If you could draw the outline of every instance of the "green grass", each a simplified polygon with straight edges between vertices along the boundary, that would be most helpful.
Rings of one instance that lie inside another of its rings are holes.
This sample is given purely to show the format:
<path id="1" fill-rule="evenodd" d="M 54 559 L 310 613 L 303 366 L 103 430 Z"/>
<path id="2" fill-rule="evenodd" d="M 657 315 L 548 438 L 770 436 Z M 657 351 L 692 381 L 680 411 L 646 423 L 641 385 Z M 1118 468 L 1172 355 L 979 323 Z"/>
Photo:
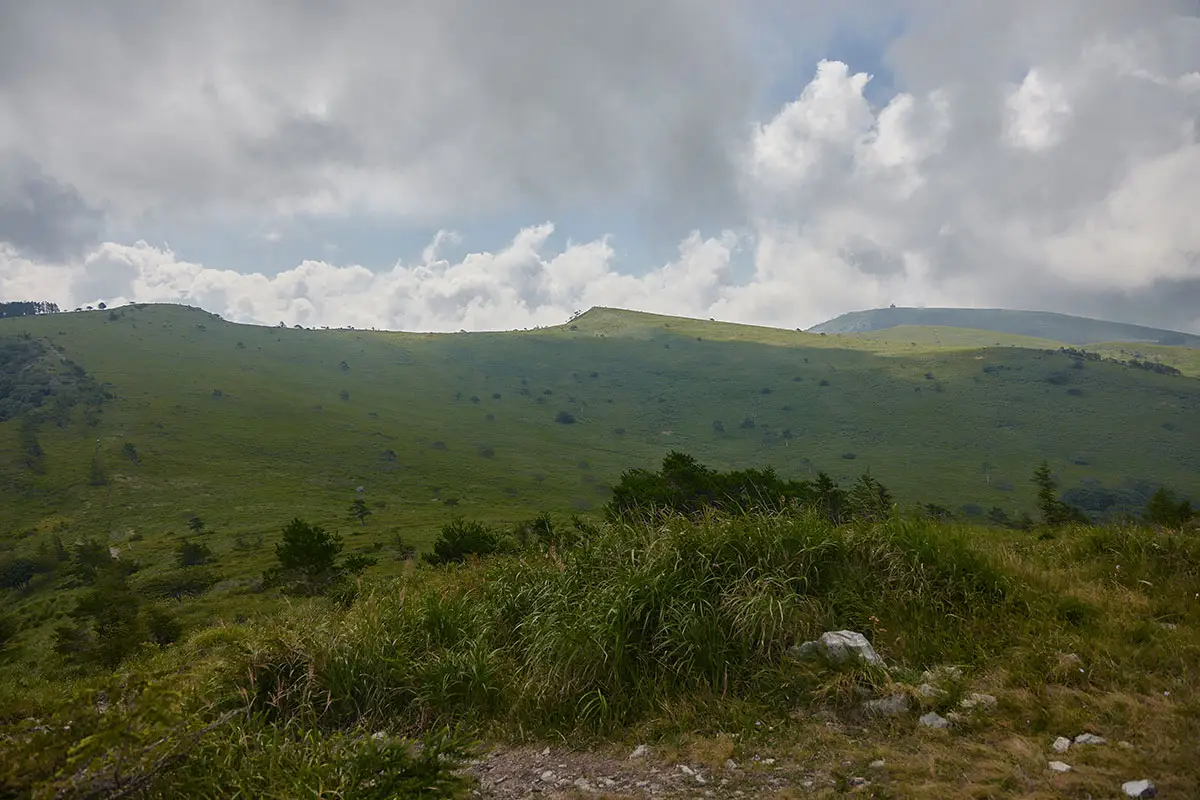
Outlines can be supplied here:
<path id="1" fill-rule="evenodd" d="M 0 321 L 0 337 L 29 333 L 87 369 L 112 394 L 98 425 L 40 426 L 46 473 L 36 476 L 21 464 L 17 422 L 0 423 L 0 553 L 26 554 L 52 534 L 70 541 L 97 536 L 144 567 L 133 579 L 137 589 L 167 573 L 192 516 L 201 516 L 222 582 L 206 595 L 173 608 L 189 626 L 269 612 L 278 601 L 256 592 L 255 581 L 270 564 L 281 527 L 295 515 L 343 533 L 347 554 L 366 553 L 381 559 L 372 576 L 398 571 L 396 537 L 426 548 L 442 525 L 459 514 L 491 522 L 512 522 L 545 510 L 559 516 L 596 514 L 622 470 L 657 464 L 669 449 L 684 450 L 717 469 L 774 466 L 786 477 L 810 478 L 822 470 L 847 483 L 869 469 L 903 503 L 934 502 L 952 509 L 1001 507 L 1014 516 L 1033 507 L 1032 467 L 1046 458 L 1066 490 L 1090 479 L 1111 486 L 1138 480 L 1167 484 L 1184 495 L 1200 496 L 1200 382 L 1092 362 L 1075 371 L 1069 358 L 1043 351 L 1054 343 L 961 329 L 899 328 L 881 334 L 835 336 L 598 309 L 562 326 L 525 332 L 440 334 L 302 330 L 235 325 L 183 306 L 154 305 Z M 49 632 L 71 606 L 74 589 L 36 584 L 8 600 L 11 611 L 26 622 L 15 643 L 31 663 L 48 659 Z M 346 518 L 350 502 L 361 496 L 374 510 L 365 526 Z M 110 478 L 104 487 L 88 484 L 94 456 Z M 560 410 L 574 415 L 574 425 L 554 422 Z M 126 442 L 136 447 L 136 464 L 122 453 Z M 1163 357 L 1194 352 L 1166 347 Z"/>
<path id="2" fill-rule="evenodd" d="M 1031 767 L 1006 760 L 1013 746 L 1043 748 L 1053 735 L 1087 729 L 1136 743 L 1136 768 L 1150 771 L 1164 792 L 1183 791 L 1200 780 L 1191 746 L 1200 654 L 1200 542 L 1194 534 L 1136 527 L 1070 528 L 1049 537 L 895 519 L 882 524 L 835 528 L 804 513 L 602 527 L 579 547 L 494 557 L 451 568 L 410 567 L 399 579 L 370 582 L 350 609 L 320 599 L 298 603 L 257 623 L 217 626 L 161 652 L 152 648 L 103 685 L 110 708 L 101 714 L 81 683 L 81 698 L 61 704 L 42 698 L 8 716 L 26 747 L 9 749 L 7 780 L 40 780 L 58 771 L 50 786 L 101 774 L 117 753 L 140 754 L 139 743 L 155 744 L 151 755 L 187 750 L 191 755 L 155 777 L 146 796 L 216 796 L 226 784 L 258 796 L 284 796 L 320 783 L 346 788 L 362 778 L 357 765 L 405 774 L 421 768 L 377 752 L 368 732 L 386 731 L 385 744 L 454 728 L 487 741 L 565 739 L 576 744 L 603 739 L 669 741 L 697 734 L 736 737 L 740 747 L 797 747 L 830 733 L 806 713 L 824 709 L 859 726 L 856 748 L 930 749 L 912 718 L 923 709 L 949 711 L 965 690 L 990 691 L 1002 700 L 990 716 L 963 718 L 937 758 L 960 759 L 963 748 L 998 747 L 951 774 L 901 771 L 902 789 L 924 786 L 931 796 L 961 796 L 969 772 L 973 797 L 1016 795 L 1010 776 Z M 869 636 L 891 670 L 831 669 L 792 656 L 790 647 L 829 629 L 859 629 Z M 919 706 L 900 720 L 866 721 L 857 709 L 863 698 L 894 692 L 911 693 Z M 919 698 L 923 669 L 958 664 L 965 676 L 945 698 Z M 1088 791 L 1104 791 L 1105 759 L 1134 759 L 1116 746 L 1089 759 L 1098 770 L 1079 777 Z M 79 729 L 73 735 L 57 733 L 66 717 Z M 129 774 L 155 761 L 128 759 Z M 46 729 L 31 734 L 25 714 Z"/>

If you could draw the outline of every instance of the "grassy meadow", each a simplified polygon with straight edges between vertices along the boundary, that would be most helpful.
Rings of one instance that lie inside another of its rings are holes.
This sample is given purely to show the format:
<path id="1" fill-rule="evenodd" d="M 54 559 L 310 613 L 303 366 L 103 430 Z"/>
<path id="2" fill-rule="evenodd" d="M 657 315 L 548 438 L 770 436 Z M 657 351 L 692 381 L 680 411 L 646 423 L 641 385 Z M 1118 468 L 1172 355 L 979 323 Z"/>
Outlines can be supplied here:
<path id="1" fill-rule="evenodd" d="M 1182 376 L 1072 357 L 1048 340 L 958 328 L 902 327 L 866 334 L 824 335 L 598 308 L 553 328 L 497 333 L 430 334 L 236 325 L 191 307 L 154 305 L 0 320 L 0 340 L 27 337 L 49 348 L 40 368 L 64 379 L 76 364 L 108 395 L 98 416 L 80 408 L 33 426 L 16 418 L 0 422 L 0 561 L 44 556 L 50 543 L 99 542 L 132 570 L 116 588 L 179 621 L 183 634 L 144 644 L 112 670 L 71 667 L 54 650 L 54 631 L 96 592 L 59 569 L 2 593 L 9 632 L 0 646 L 0 796 L 115 796 L 114 767 L 140 779 L 131 797 L 454 796 L 466 789 L 448 767 L 475 743 L 556 741 L 589 748 L 647 742 L 702 763 L 701 750 L 817 764 L 837 795 L 847 784 L 821 765 L 885 757 L 894 767 L 881 797 L 1107 796 L 1117 775 L 1152 775 L 1168 797 L 1200 783 L 1190 746 L 1200 731 L 1200 540 L 1194 532 L 1162 530 L 1113 518 L 1103 525 L 1017 530 L 985 524 L 993 507 L 1014 519 L 1036 508 L 1032 469 L 1046 460 L 1066 498 L 1143 497 L 1159 485 L 1200 498 L 1200 365 L 1186 348 L 1120 344 L 1087 347 L 1113 360 L 1148 359 L 1178 367 Z M 649 521 L 602 521 L 602 509 L 624 470 L 655 466 L 674 449 L 720 470 L 772 467 L 785 477 L 811 480 L 822 471 L 847 486 L 867 471 L 889 488 L 898 506 L 892 518 L 837 526 L 808 512 Z M 300 599 L 262 584 L 284 525 L 296 516 L 342 535 L 346 555 L 372 558 L 349 592 Z M 542 512 L 581 537 L 571 545 L 537 542 L 455 566 L 431 566 L 411 557 L 458 516 L 507 527 Z M 865 632 L 892 670 L 829 670 L 792 657 L 794 645 L 840 627 Z M 1131 745 L 1078 753 L 1079 769 L 1051 780 L 1045 773 L 1045 738 L 1089 730 Z M 918 729 L 920 711 L 955 712 L 969 689 L 1000 698 L 993 714 L 962 714 L 949 732 Z M 196 595 L 164 600 L 153 588 L 192 569 L 210 578 Z M 905 694 L 912 713 L 882 720 L 862 714 L 863 699 Z M 962 674 L 934 698 L 918 691 L 924 671 L 955 665 Z M 204 566 L 178 566 L 183 543 L 204 545 Z M 918 503 L 935 503 L 955 515 L 942 523 L 912 513 Z M 371 512 L 361 523 L 347 513 L 357 499 Z"/>

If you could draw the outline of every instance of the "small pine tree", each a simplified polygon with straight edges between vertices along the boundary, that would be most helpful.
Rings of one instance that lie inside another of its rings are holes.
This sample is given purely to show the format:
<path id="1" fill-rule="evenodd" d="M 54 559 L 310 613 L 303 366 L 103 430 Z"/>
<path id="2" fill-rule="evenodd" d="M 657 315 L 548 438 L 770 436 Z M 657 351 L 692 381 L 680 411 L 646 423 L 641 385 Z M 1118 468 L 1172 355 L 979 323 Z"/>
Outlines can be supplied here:
<path id="1" fill-rule="evenodd" d="M 1087 522 L 1087 518 L 1076 508 L 1060 500 L 1057 494 L 1057 484 L 1052 475 L 1047 462 L 1044 461 L 1035 469 L 1032 480 L 1038 488 L 1038 508 L 1044 524 L 1050 527 L 1057 527 L 1074 522 Z"/>
<path id="2" fill-rule="evenodd" d="M 327 532 L 319 525 L 311 525 L 297 518 L 283 528 L 283 540 L 276 545 L 277 567 L 269 571 L 265 577 L 268 584 L 284 584 L 289 590 L 304 594 L 317 594 L 331 586 L 342 575 L 336 561 L 343 548 L 341 537 Z"/>
<path id="3" fill-rule="evenodd" d="M 370 516 L 373 512 L 362 498 L 356 498 L 352 503 L 349 509 L 349 518 L 359 520 L 361 525 L 365 526 L 366 518 Z"/>

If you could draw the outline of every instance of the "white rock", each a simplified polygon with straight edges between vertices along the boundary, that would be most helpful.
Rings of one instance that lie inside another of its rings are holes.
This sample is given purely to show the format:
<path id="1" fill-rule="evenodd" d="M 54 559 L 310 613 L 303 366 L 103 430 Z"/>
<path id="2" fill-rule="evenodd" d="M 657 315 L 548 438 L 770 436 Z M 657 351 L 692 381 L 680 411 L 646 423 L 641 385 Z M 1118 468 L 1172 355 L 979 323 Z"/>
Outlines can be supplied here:
<path id="1" fill-rule="evenodd" d="M 989 694 L 977 693 L 971 693 L 960 702 L 961 707 L 965 709 L 973 709 L 981 707 L 988 710 L 992 710 L 996 708 L 998 704 L 997 698 Z"/>
<path id="2" fill-rule="evenodd" d="M 1074 740 L 1074 744 L 1079 745 L 1104 745 L 1108 743 L 1105 738 L 1089 733 L 1083 733 L 1076 736 Z"/>
<path id="3" fill-rule="evenodd" d="M 935 712 L 930 712 L 919 717 L 919 721 L 922 726 L 940 729 L 946 728 L 950 725 L 950 721 L 944 718 Z"/>
<path id="4" fill-rule="evenodd" d="M 875 651 L 865 636 L 858 632 L 844 630 L 824 632 L 817 641 L 817 649 L 825 660 L 832 665 L 839 665 L 850 661 L 857 660 L 871 666 L 884 666 L 884 661 Z"/>
<path id="5" fill-rule="evenodd" d="M 686 765 L 679 765 L 679 770 L 683 773 L 690 776 L 697 774 L 692 768 Z"/>
<path id="6" fill-rule="evenodd" d="M 882 759 L 878 759 L 872 762 L 867 766 L 871 769 L 883 769 L 885 766 L 885 761 Z"/>
<path id="7" fill-rule="evenodd" d="M 1123 792 L 1129 797 L 1136 798 L 1152 798 L 1157 796 L 1157 790 L 1151 780 L 1141 779 L 1143 780 L 1130 781 L 1123 784 L 1122 787 Z"/>
<path id="8" fill-rule="evenodd" d="M 856 776 L 850 778 L 848 782 L 849 786 L 854 787 L 859 787 L 867 785 L 868 782 L 866 778 L 860 776 Z"/>
<path id="9" fill-rule="evenodd" d="M 902 693 L 897 693 L 864 703 L 863 708 L 870 714 L 882 716 L 895 716 L 908 712 L 910 704 L 909 697 Z"/>
<path id="10" fill-rule="evenodd" d="M 544 770 L 540 775 L 540 779 L 545 782 L 552 782 L 555 780 L 556 776 L 554 772 L 550 770 Z"/>
<path id="11" fill-rule="evenodd" d="M 1052 749 L 1057 753 L 1065 753 L 1070 748 L 1071 740 L 1066 737 L 1058 736 L 1052 744 Z"/>
<path id="12" fill-rule="evenodd" d="M 738 769 L 737 763 L 732 759 L 726 759 L 724 763 L 725 769 L 730 770 L 734 770 Z"/>
<path id="13" fill-rule="evenodd" d="M 776 764 L 776 759 L 772 758 L 765 758 L 761 760 L 762 764 L 769 766 Z"/>
<path id="14" fill-rule="evenodd" d="M 545 747 L 541 752 L 540 755 L 544 757 L 549 755 L 551 751 L 549 747 Z"/>
<path id="15" fill-rule="evenodd" d="M 651 751 L 649 747 L 645 744 L 638 744 L 630 754 L 629 759 L 641 759 L 649 756 Z"/>
<path id="16" fill-rule="evenodd" d="M 589 792 L 593 792 L 596 790 L 587 779 L 581 777 L 574 780 L 573 786 L 580 791 Z"/>
<path id="17" fill-rule="evenodd" d="M 958 682 L 962 680 L 963 676 L 961 669 L 955 666 L 942 665 L 937 667 L 933 670 L 927 670 L 922 673 L 922 681 L 935 684 L 944 681 Z"/>
<path id="18" fill-rule="evenodd" d="M 937 698 L 943 694 L 942 690 L 929 683 L 923 683 L 918 687 L 917 691 L 922 697 L 931 698 Z"/>
<path id="19" fill-rule="evenodd" d="M 1058 761 L 1050 761 L 1048 765 L 1050 770 L 1059 773 L 1063 773 L 1071 771 L 1072 767 L 1064 762 Z"/>

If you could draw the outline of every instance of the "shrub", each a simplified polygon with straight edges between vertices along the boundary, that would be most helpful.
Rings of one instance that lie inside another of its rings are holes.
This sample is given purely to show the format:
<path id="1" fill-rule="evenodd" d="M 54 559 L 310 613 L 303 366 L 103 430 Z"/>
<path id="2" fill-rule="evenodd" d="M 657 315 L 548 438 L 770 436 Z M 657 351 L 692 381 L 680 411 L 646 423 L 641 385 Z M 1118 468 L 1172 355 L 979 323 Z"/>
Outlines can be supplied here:
<path id="1" fill-rule="evenodd" d="M 209 563 L 213 560 L 213 554 L 210 548 L 205 544 L 184 539 L 177 549 L 176 560 L 179 567 L 194 567 Z"/>
<path id="2" fill-rule="evenodd" d="M 555 417 L 555 422 L 561 424 L 574 424 L 576 420 L 575 416 L 569 412 L 564 410 L 557 413 Z"/>
<path id="3" fill-rule="evenodd" d="M 183 629 L 179 621 L 160 608 L 153 608 L 147 613 L 146 626 L 151 640 L 160 646 L 167 646 L 177 641 L 182 637 Z"/>
<path id="4" fill-rule="evenodd" d="M 19 629 L 16 619 L 8 613 L 0 612 L 0 653 L 3 653 L 14 641 Z"/>
<path id="5" fill-rule="evenodd" d="M 286 590 L 300 594 L 317 594 L 330 588 L 341 576 L 341 571 L 337 563 L 337 558 L 343 548 L 341 537 L 335 534 L 330 534 L 322 527 L 309 524 L 297 518 L 283 528 L 283 540 L 275 546 L 278 565 L 264 576 L 266 585 L 282 585 Z"/>
<path id="6" fill-rule="evenodd" d="M 459 518 L 442 527 L 440 534 L 433 547 L 433 552 L 425 554 L 425 559 L 431 564 L 441 564 L 464 561 L 468 555 L 487 555 L 497 552 L 500 548 L 500 538 L 497 532 L 476 521 L 470 521 Z"/>

